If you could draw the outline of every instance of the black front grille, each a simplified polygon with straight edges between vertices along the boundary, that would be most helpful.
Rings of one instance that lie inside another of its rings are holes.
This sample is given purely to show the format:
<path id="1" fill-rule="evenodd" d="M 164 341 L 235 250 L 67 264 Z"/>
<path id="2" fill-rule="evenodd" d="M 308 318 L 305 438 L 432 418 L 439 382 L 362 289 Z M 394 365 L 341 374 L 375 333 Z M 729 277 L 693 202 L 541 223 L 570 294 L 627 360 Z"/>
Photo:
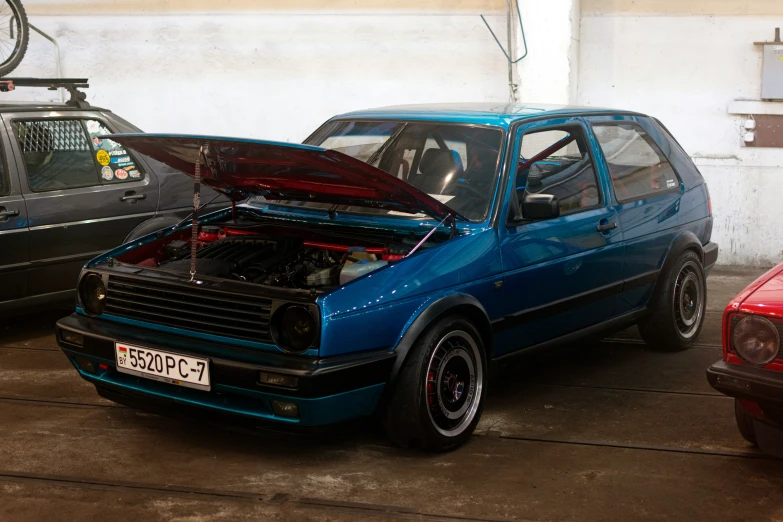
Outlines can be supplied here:
<path id="1" fill-rule="evenodd" d="M 742 318 L 748 316 L 745 314 L 735 314 L 731 316 L 729 333 L 730 337 L 730 348 L 732 352 L 736 354 L 737 352 L 736 348 L 734 344 L 733 332 L 736 325 Z M 771 317 L 764 317 L 770 320 L 775 326 L 778 331 L 780 339 L 783 343 L 783 324 L 780 320 L 769 318 Z M 783 350 L 778 355 L 777 360 L 783 360 Z"/>
<path id="2" fill-rule="evenodd" d="M 269 323 L 271 300 L 255 296 L 236 294 L 205 288 L 187 288 L 166 282 L 141 280 L 122 276 L 111 275 L 109 279 L 106 300 L 106 312 L 114 315 L 137 320 L 211 334 L 263 342 L 271 342 Z"/>

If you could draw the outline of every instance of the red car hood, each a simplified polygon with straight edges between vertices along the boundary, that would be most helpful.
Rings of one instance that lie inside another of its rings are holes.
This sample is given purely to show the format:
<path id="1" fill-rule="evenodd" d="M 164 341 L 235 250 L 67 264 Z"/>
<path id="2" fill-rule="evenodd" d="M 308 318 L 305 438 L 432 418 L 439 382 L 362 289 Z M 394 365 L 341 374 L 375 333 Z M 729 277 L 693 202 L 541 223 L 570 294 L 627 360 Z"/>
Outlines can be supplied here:
<path id="1" fill-rule="evenodd" d="M 424 213 L 437 218 L 444 218 L 448 215 L 463 218 L 454 211 L 434 198 L 399 179 L 368 164 L 337 151 L 306 145 L 233 138 L 161 134 L 120 134 L 103 136 L 193 177 L 196 164 L 199 159 L 199 150 L 203 145 L 204 155 L 201 161 L 201 178 L 203 183 L 237 201 L 253 196 L 263 196 L 267 199 L 309 201 L 378 208 L 413 213 Z"/>
<path id="2" fill-rule="evenodd" d="M 743 298 L 740 307 L 741 312 L 760 314 L 771 316 L 783 317 L 783 264 L 780 264 L 762 276 L 749 286 L 745 291 L 749 294 Z"/>

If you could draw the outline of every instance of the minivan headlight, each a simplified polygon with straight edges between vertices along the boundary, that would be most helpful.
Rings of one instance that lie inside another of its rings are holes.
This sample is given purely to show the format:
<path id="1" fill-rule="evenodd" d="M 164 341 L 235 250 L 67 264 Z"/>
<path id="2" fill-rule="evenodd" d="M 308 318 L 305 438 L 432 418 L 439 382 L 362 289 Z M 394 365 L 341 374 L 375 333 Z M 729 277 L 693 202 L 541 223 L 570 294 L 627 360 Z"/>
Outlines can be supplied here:
<path id="1" fill-rule="evenodd" d="M 747 362 L 756 365 L 766 365 L 777 357 L 780 347 L 780 337 L 777 329 L 773 323 L 764 317 L 750 315 L 741 319 L 732 330 L 732 343 L 739 356 Z"/>
<path id="2" fill-rule="evenodd" d="M 96 273 L 89 273 L 82 278 L 79 285 L 79 295 L 82 307 L 88 315 L 96 316 L 102 314 L 105 308 L 106 294 L 106 288 L 100 275 Z"/>

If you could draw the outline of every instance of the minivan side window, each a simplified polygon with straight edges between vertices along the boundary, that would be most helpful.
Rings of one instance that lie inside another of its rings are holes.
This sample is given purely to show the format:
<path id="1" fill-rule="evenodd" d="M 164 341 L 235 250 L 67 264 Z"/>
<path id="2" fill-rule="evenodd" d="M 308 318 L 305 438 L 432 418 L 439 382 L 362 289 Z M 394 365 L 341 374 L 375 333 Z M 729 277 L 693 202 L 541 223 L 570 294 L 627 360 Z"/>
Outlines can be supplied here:
<path id="1" fill-rule="evenodd" d="M 668 191 L 677 190 L 681 184 L 672 166 L 650 136 L 638 125 L 626 123 L 610 123 L 606 124 L 593 124 L 593 131 L 604 154 L 618 203 L 623 203 L 654 196 Z"/>
<path id="2" fill-rule="evenodd" d="M 100 122 L 93 120 L 71 119 L 43 119 L 39 120 L 18 120 L 13 122 L 13 131 L 18 143 L 26 169 L 30 189 L 35 192 L 40 192 L 92 186 L 127 181 L 136 181 L 143 176 L 124 149 L 111 140 L 101 140 L 96 137 L 101 134 L 110 133 Z"/>
<path id="3" fill-rule="evenodd" d="M 522 136 L 516 181 L 516 192 L 520 201 L 526 193 L 549 194 L 557 197 L 561 214 L 571 213 L 597 207 L 601 202 L 601 195 L 592 159 L 582 129 L 578 126 L 527 132 Z"/>

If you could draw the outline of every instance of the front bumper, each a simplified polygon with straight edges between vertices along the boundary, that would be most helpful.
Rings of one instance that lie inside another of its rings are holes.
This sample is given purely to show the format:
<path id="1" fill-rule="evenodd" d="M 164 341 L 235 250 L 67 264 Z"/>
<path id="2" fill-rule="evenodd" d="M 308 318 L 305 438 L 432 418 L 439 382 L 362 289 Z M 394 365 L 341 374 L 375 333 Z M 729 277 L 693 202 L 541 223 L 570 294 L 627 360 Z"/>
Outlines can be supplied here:
<path id="1" fill-rule="evenodd" d="M 280 424 L 307 426 L 321 426 L 373 414 L 390 374 L 396 355 L 392 350 L 325 359 L 309 358 L 263 352 L 256 350 L 183 337 L 73 314 L 57 322 L 57 342 L 82 377 L 96 386 L 102 395 L 122 403 L 159 410 L 161 406 L 180 406 L 205 410 Z M 212 389 L 208 392 L 174 385 L 118 372 L 116 368 L 114 347 L 115 341 L 209 359 Z M 261 371 L 296 376 L 299 384 L 295 389 L 259 384 Z M 272 405 L 273 401 L 297 404 L 298 417 L 293 418 L 276 415 Z M 83 335 L 83 344 L 79 346 L 63 341 L 62 331 L 70 331 Z"/>
<path id="2" fill-rule="evenodd" d="M 766 452 L 779 457 L 783 457 L 783 373 L 763 369 L 746 365 L 730 364 L 722 360 L 710 366 L 707 370 L 707 378 L 712 387 L 726 395 L 757 404 L 762 413 L 758 415 L 753 414 L 754 429 L 757 441 L 759 447 Z"/>

